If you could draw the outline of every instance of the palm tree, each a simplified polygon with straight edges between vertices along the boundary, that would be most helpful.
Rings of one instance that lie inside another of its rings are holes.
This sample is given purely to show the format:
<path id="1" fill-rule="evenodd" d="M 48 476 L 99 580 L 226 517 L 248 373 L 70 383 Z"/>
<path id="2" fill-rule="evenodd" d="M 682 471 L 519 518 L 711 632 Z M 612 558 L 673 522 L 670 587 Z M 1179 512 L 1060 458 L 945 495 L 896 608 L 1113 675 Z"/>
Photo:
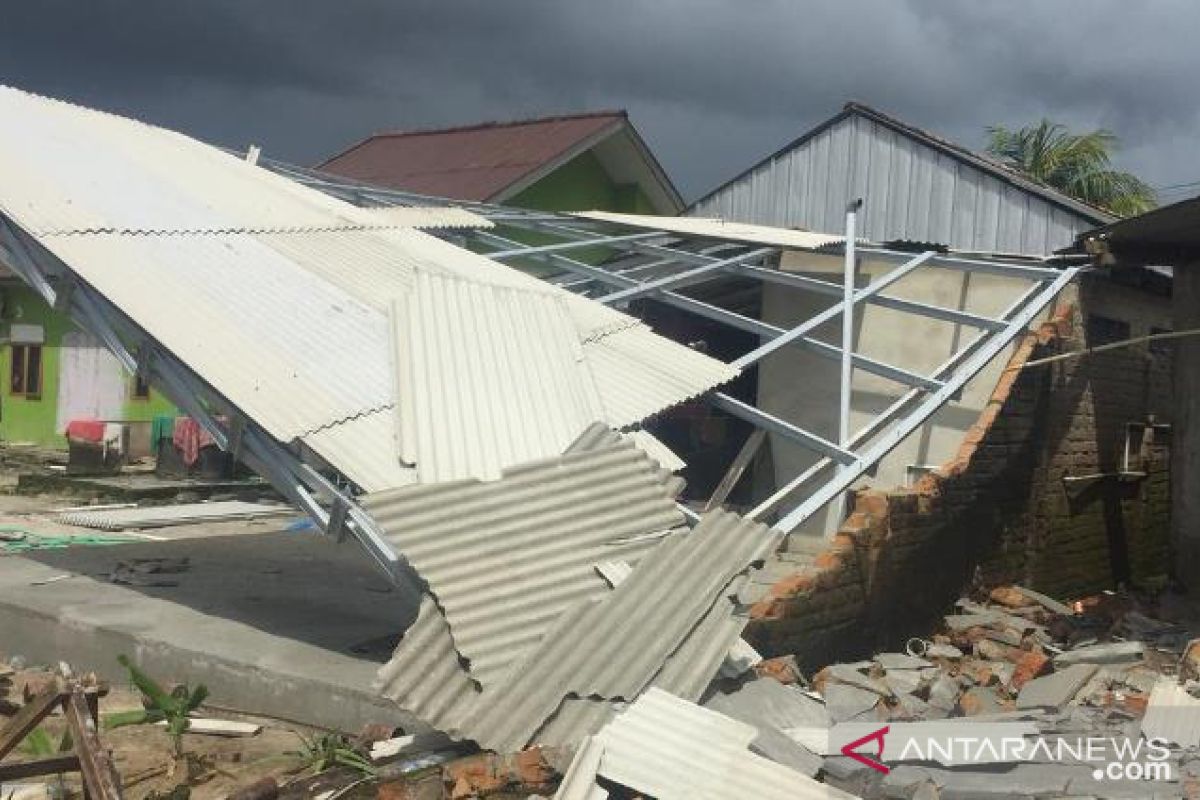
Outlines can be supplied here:
<path id="1" fill-rule="evenodd" d="M 1032 178 L 1080 200 L 1105 209 L 1119 216 L 1129 216 L 1143 213 L 1155 207 L 1156 203 L 1153 189 L 1131 173 L 1111 169 L 1111 154 L 1117 149 L 1118 141 L 1114 134 L 1103 129 L 1081 134 L 1072 134 L 1062 125 L 1043 119 L 1037 124 L 1013 130 L 1000 126 L 988 127 L 987 151 Z"/>

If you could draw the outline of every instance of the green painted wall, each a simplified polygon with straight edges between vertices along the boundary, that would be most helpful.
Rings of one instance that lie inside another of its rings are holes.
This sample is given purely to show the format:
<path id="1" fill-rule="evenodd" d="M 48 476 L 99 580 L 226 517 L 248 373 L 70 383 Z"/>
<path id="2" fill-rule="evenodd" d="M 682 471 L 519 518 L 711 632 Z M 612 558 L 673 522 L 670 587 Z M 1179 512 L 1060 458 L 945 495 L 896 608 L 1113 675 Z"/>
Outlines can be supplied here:
<path id="1" fill-rule="evenodd" d="M 575 211 L 600 210 L 629 213 L 654 213 L 649 199 L 636 184 L 615 184 L 595 155 L 589 151 L 581 154 L 542 179 L 505 201 L 508 205 L 548 211 Z"/>
<path id="2" fill-rule="evenodd" d="M 59 361 L 62 337 L 75 328 L 66 316 L 54 312 L 34 291 L 23 286 L 2 287 L 6 315 L 4 331 L 7 335 L 7 324 L 13 322 L 43 326 L 45 338 L 42 348 L 43 368 L 43 383 L 40 399 L 31 399 L 12 395 L 10 382 L 12 349 L 7 343 L 0 349 L 0 442 L 33 442 L 41 445 L 66 448 L 66 440 L 56 430 L 59 381 Z M 131 376 L 125 380 L 127 394 L 123 409 L 123 421 L 150 421 L 155 414 L 176 413 L 173 405 L 154 390 L 146 400 L 132 399 L 133 383 Z"/>
<path id="3" fill-rule="evenodd" d="M 590 151 L 581 154 L 539 181 L 505 201 L 506 205 L 545 211 L 579 211 L 598 210 L 628 213 L 651 214 L 655 213 L 650 200 L 637 184 L 617 184 L 610 177 L 594 154 Z M 562 240 L 557 237 L 501 226 L 496 234 L 529 245 L 551 244 Z M 585 263 L 600 264 L 615 255 L 614 251 L 604 248 L 589 248 L 570 252 L 570 257 Z M 513 258 L 506 263 L 535 275 L 552 274 L 559 272 L 558 268 L 535 261 L 523 262 Z"/>

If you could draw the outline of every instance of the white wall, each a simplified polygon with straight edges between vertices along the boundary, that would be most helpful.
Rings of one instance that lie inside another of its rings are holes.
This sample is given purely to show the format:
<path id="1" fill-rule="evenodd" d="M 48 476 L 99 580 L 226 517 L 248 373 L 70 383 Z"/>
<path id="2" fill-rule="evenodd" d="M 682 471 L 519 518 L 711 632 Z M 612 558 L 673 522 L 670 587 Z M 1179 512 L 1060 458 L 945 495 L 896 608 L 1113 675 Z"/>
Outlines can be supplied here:
<path id="1" fill-rule="evenodd" d="M 836 440 L 840 363 L 791 345 L 768 357 L 760 366 L 758 407 L 832 440 Z M 978 333 L 978 329 L 868 304 L 857 306 L 855 352 L 922 374 L 930 374 Z M 991 393 L 1011 351 L 1011 347 L 968 384 L 960 401 L 948 404 L 881 462 L 873 478 L 865 478 L 859 485 L 897 486 L 907 482 L 907 465 L 941 465 L 955 454 L 966 430 L 973 424 Z M 888 295 L 997 318 L 1030 286 L 1028 281 L 998 276 L 922 267 L 885 290 Z M 762 319 L 788 329 L 835 303 L 839 299 L 765 283 Z M 857 431 L 907 391 L 907 387 L 857 369 L 853 381 L 851 432 Z M 781 486 L 819 458 L 786 438 L 771 436 L 771 448 L 776 483 Z M 785 252 L 782 268 L 841 283 L 842 257 Z M 864 260 L 860 267 L 860 286 L 894 268 L 894 264 Z M 839 316 L 815 332 L 815 338 L 840 345 L 841 321 Z M 810 528 L 826 529 L 835 523 L 821 515 Z M 795 497 L 783 507 L 796 504 Z"/>

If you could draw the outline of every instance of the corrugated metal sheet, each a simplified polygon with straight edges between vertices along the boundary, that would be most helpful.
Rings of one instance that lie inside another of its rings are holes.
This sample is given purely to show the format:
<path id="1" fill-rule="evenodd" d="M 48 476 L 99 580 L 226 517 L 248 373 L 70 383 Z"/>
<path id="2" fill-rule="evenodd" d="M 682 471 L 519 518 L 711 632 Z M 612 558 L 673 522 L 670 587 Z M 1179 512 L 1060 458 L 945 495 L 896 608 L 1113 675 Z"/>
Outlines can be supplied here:
<path id="1" fill-rule="evenodd" d="M 615 427 L 624 427 L 638 422 L 735 378 L 738 371 L 725 364 L 653 333 L 648 327 L 639 325 L 619 331 L 587 344 L 585 351 L 599 390 L 606 413 L 606 421 Z"/>
<path id="2" fill-rule="evenodd" d="M 171 351 L 278 439 L 285 442 L 328 425 L 393 405 L 389 330 L 387 318 L 244 234 L 193 237 L 105 235 L 46 237 L 43 244 Z"/>
<path id="3" fill-rule="evenodd" d="M 748 243 L 769 245 L 793 249 L 817 250 L 842 243 L 845 237 L 820 233 L 732 221 L 720 218 L 684 217 L 669 217 L 597 211 L 589 211 L 576 214 L 591 219 L 617 223 L 628 226 L 650 230 L 661 230 L 693 236 Z"/>
<path id="4" fill-rule="evenodd" d="M 1172 678 L 1161 678 L 1152 689 L 1146 711 L 1141 724 L 1141 731 L 1146 739 L 1160 739 L 1187 748 L 1195 748 L 1200 745 L 1200 700 L 1192 696 Z"/>
<path id="5" fill-rule="evenodd" d="M 429 195 L 475 201 L 488 201 L 522 179 L 610 129 L 615 132 L 626 120 L 624 112 L 605 111 L 589 114 L 554 117 L 510 123 L 491 123 L 448 129 L 377 134 L 325 162 L 320 168 L 327 172 L 371 183 Z"/>
<path id="6" fill-rule="evenodd" d="M 385 224 L 424 229 L 460 229 L 464 228 L 485 229 L 496 227 L 492 221 L 463 208 L 450 206 L 441 207 L 431 206 L 412 207 L 396 206 L 386 206 L 369 209 L 370 213 Z"/>
<path id="7" fill-rule="evenodd" d="M 401 464 L 397 454 L 397 435 L 394 406 L 382 408 L 304 435 L 301 441 L 366 493 L 415 484 L 419 480 L 415 468 Z"/>
<path id="8" fill-rule="evenodd" d="M 713 216 L 759 224 L 835 233 L 844 230 L 846 203 L 861 196 L 866 201 L 858 220 L 858 233 L 872 241 L 909 240 L 940 243 L 962 250 L 1043 255 L 1070 244 L 1079 233 L 1095 227 L 1106 215 L 1044 187 L 1036 187 L 994 164 L 989 170 L 979 157 L 863 107 L 854 106 L 695 203 L 686 213 L 701 217 Z"/>
<path id="9" fill-rule="evenodd" d="M 395 328 L 397 396 L 404 399 L 399 405 L 401 460 L 416 465 L 422 484 L 469 478 L 496 480 L 505 467 L 563 452 L 594 420 L 606 418 L 594 380 L 562 298 L 544 291 L 535 292 L 492 286 L 419 271 L 406 303 L 394 303 L 392 323 Z"/>
<path id="10" fill-rule="evenodd" d="M 104 530 L 118 530 L 155 527 L 163 527 L 203 521 L 216 521 L 296 514 L 290 506 L 234 501 L 211 502 L 137 508 L 82 510 L 60 514 L 58 521 L 65 524 Z"/>
<path id="11" fill-rule="evenodd" d="M 635 563 L 658 543 L 644 534 L 680 527 L 685 521 L 672 500 L 677 481 L 631 443 L 592 435 L 598 447 L 508 470 L 500 480 L 486 483 L 467 481 L 394 490 L 365 496 L 363 503 L 395 550 L 403 554 L 428 583 L 448 619 L 457 649 L 469 662 L 470 673 L 485 686 L 498 680 L 513 661 L 541 639 L 556 618 L 575 603 L 607 594 L 607 583 L 595 572 L 594 563 L 614 558 Z"/>
<path id="12" fill-rule="evenodd" d="M 554 796 L 554 800 L 607 800 L 609 793 L 595 783 L 595 775 L 599 768 L 603 745 L 592 737 L 588 737 L 580 745 Z"/>
<path id="13" fill-rule="evenodd" d="M 748 748 L 758 733 L 755 728 L 683 700 L 659 689 L 650 689 L 595 737 L 603 749 L 597 775 L 662 800 L 753 798 L 764 800 L 851 800 L 853 796 L 750 752 Z M 588 763 L 595 763 L 594 751 L 584 753 Z M 583 783 L 582 774 L 573 781 L 575 785 Z"/>
<path id="14" fill-rule="evenodd" d="M 663 541 L 636 566 L 631 576 L 600 599 L 582 601 L 561 615 L 536 648 L 527 652 L 498 686 L 484 688 L 477 713 L 469 720 L 469 736 L 484 746 L 504 753 L 525 746 L 568 695 L 629 700 L 646 688 L 730 586 L 735 576 L 773 551 L 781 536 L 771 529 L 721 510 L 708 513 L 690 534 L 675 535 Z M 711 680 L 723 655 L 733 642 L 726 640 L 707 676 Z"/>
<path id="15" fill-rule="evenodd" d="M 131 232 L 216 232 L 352 228 L 385 224 L 371 213 L 313 191 L 183 135 L 113 115 L 38 96 L 7 87 L 0 89 L 0 167 L 5 182 L 0 190 L 0 207 L 33 234 L 44 235 L 102 231 Z"/>
<path id="16" fill-rule="evenodd" d="M 643 430 L 635 430 L 623 434 L 631 439 L 641 449 L 653 458 L 664 468 L 672 472 L 678 472 L 686 467 L 686 462 L 681 458 L 664 443 L 647 431 Z"/>

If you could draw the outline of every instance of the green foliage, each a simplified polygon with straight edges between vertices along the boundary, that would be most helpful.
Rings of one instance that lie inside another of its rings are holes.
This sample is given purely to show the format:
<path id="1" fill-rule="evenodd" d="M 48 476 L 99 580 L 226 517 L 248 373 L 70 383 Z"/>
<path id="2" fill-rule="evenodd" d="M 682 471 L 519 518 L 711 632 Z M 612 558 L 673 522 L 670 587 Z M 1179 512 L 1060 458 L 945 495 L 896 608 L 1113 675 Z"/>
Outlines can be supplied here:
<path id="1" fill-rule="evenodd" d="M 1062 125 L 1043 119 L 1037 124 L 1013 130 L 1000 126 L 989 127 L 987 151 L 1034 179 L 1080 200 L 1105 209 L 1119 216 L 1140 214 L 1155 207 L 1156 201 L 1153 189 L 1131 173 L 1111 169 L 1111 156 L 1118 146 L 1116 135 L 1103 129 L 1081 134 L 1072 134 Z"/>
<path id="2" fill-rule="evenodd" d="M 365 756 L 351 745 L 346 736 L 336 733 L 326 733 L 307 738 L 301 737 L 303 750 L 291 754 L 300 757 L 313 772 L 319 772 L 336 767 L 346 767 L 368 776 L 374 775 L 376 770 Z"/>
<path id="3" fill-rule="evenodd" d="M 150 705 L 142 722 L 161 720 L 166 720 L 168 734 L 172 737 L 177 755 L 182 753 L 182 736 L 189 724 L 188 715 L 201 705 L 208 695 L 208 689 L 201 683 L 194 690 L 185 685 L 176 686 L 169 694 L 157 682 L 131 662 L 127 656 L 121 654 L 118 658 L 119 663 L 129 671 L 131 681 L 142 693 Z M 117 724 L 138 724 L 132 715 L 128 715 L 125 722 L 119 720 Z M 117 726 L 106 720 L 106 725 L 113 727 Z"/>
<path id="4" fill-rule="evenodd" d="M 69 733 L 65 733 L 62 739 L 56 743 L 47 731 L 43 727 L 38 727 L 29 733 L 19 747 L 19 751 L 34 758 L 43 758 L 52 756 L 69 750 L 71 746 Z"/>

